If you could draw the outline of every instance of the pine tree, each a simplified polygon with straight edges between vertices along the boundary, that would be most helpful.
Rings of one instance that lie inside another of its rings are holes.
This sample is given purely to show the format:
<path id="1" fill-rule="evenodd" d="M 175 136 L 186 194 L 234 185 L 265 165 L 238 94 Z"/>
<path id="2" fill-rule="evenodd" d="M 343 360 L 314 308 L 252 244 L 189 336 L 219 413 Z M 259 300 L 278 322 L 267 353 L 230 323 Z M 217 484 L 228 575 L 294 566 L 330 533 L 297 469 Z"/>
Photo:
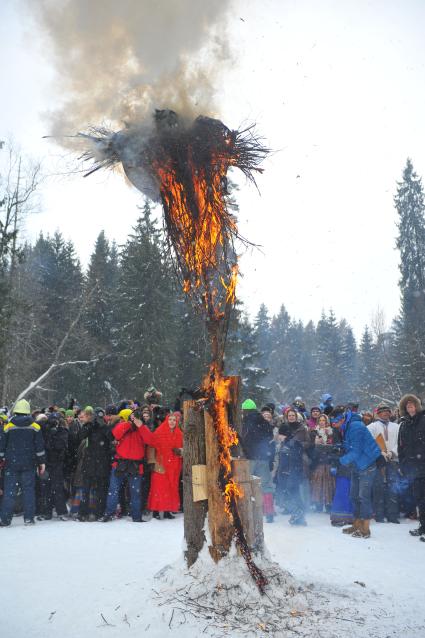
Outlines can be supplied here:
<path id="1" fill-rule="evenodd" d="M 316 360 L 317 364 L 316 371 L 318 377 L 317 381 L 321 388 L 320 393 L 329 392 L 336 396 L 340 395 L 343 387 L 344 381 L 340 367 L 341 363 L 342 339 L 340 329 L 332 309 L 328 316 L 323 312 L 317 326 L 316 335 Z"/>
<path id="2" fill-rule="evenodd" d="M 256 342 L 259 349 L 259 363 L 263 368 L 268 369 L 271 350 L 270 320 L 267 307 L 262 303 L 254 320 L 254 327 Z"/>
<path id="3" fill-rule="evenodd" d="M 282 305 L 277 315 L 272 318 L 270 330 L 271 336 L 271 344 L 272 344 L 269 361 L 269 382 L 271 386 L 271 393 L 272 399 L 276 402 L 286 402 L 289 392 L 287 385 L 288 357 L 288 334 L 291 323 L 291 319 L 284 305 Z"/>
<path id="4" fill-rule="evenodd" d="M 254 400 L 259 408 L 267 401 L 269 394 L 269 388 L 264 384 L 268 373 L 259 364 L 261 354 L 259 350 L 254 329 L 246 315 L 243 316 L 239 326 L 239 336 L 241 344 L 241 357 L 239 374 L 242 380 L 242 388 L 243 398 L 249 398 Z"/>
<path id="5" fill-rule="evenodd" d="M 119 398 L 115 386 L 116 382 L 115 378 L 116 360 L 113 354 L 113 345 L 115 333 L 115 322 L 118 308 L 115 303 L 119 276 L 118 256 L 115 244 L 111 245 L 102 230 L 96 241 L 94 249 L 90 259 L 85 282 L 85 290 L 87 297 L 87 303 L 84 314 L 83 323 L 88 339 L 88 357 L 96 360 L 95 364 L 90 370 L 87 376 L 86 394 L 91 402 L 103 405 Z"/>
<path id="6" fill-rule="evenodd" d="M 116 341 L 116 351 L 118 359 L 117 372 L 121 381 L 120 390 L 123 395 L 140 397 L 149 386 L 154 385 L 161 390 L 169 401 L 173 400 L 178 376 L 177 340 L 178 336 L 178 316 L 176 312 L 175 301 L 176 296 L 173 271 L 165 253 L 162 235 L 152 219 L 150 206 L 146 201 L 139 219 L 121 253 L 120 270 L 120 277 L 116 302 L 118 311 Z"/>
<path id="7" fill-rule="evenodd" d="M 339 329 L 341 334 L 341 347 L 339 367 L 340 377 L 342 381 L 341 388 L 341 394 L 338 400 L 344 403 L 357 400 L 356 396 L 358 383 L 358 373 L 357 346 L 353 331 L 346 321 L 342 320 L 339 325 Z"/>
<path id="8" fill-rule="evenodd" d="M 400 252 L 400 271 L 401 311 L 397 326 L 397 334 L 396 338 L 399 364 L 402 375 L 401 383 L 404 388 L 415 391 L 420 394 L 424 393 L 425 363 L 425 225 L 425 208 L 422 181 L 413 168 L 412 162 L 408 158 L 403 174 L 403 180 L 399 183 L 394 202 L 399 216 L 397 246 Z"/>
<path id="9" fill-rule="evenodd" d="M 371 332 L 366 325 L 361 339 L 358 358 L 359 360 L 358 376 L 359 388 L 359 400 L 362 406 L 366 407 L 370 407 L 376 400 L 375 392 L 376 388 L 376 352 Z"/>

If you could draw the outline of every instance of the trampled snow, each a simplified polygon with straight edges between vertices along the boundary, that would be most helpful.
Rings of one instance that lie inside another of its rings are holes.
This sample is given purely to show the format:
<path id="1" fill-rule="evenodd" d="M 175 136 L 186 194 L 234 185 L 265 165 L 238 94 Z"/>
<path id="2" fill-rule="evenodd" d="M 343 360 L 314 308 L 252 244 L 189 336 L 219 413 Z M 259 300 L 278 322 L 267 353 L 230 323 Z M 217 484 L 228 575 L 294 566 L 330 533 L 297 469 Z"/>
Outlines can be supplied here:
<path id="1" fill-rule="evenodd" d="M 184 614 L 176 603 L 167 604 L 167 589 L 173 581 L 179 591 L 189 582 L 181 557 L 183 544 L 183 518 L 138 524 L 125 520 L 105 524 L 49 521 L 39 523 L 34 527 L 24 527 L 21 518 L 15 518 L 11 527 L 0 529 L 0 562 L 3 579 L 0 618 L 0 634 L 2 638 L 83 638 L 137 636 L 189 638 L 202 636 L 304 636 L 330 638 L 359 637 L 366 638 L 425 638 L 424 572 L 425 562 L 425 544 L 408 535 L 413 523 L 372 525 L 372 536 L 369 540 L 351 538 L 329 524 L 328 515 L 311 514 L 306 528 L 291 528 L 286 517 L 278 516 L 274 524 L 265 525 L 266 542 L 271 558 L 291 573 L 301 593 L 288 600 L 287 622 L 278 632 L 261 621 L 265 605 L 258 601 L 258 621 L 248 634 L 215 628 L 213 621 L 196 619 L 188 610 Z M 241 584 L 250 596 L 249 577 L 241 569 Z M 241 600 L 230 593 L 231 603 Z M 215 577 L 211 566 L 211 579 Z"/>

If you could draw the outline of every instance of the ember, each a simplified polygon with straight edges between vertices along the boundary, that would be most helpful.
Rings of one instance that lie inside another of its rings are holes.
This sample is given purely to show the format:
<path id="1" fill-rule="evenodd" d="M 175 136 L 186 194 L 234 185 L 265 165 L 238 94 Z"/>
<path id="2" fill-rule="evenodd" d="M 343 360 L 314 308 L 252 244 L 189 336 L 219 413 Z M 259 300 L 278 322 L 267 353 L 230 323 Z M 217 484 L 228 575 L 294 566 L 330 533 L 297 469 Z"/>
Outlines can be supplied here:
<path id="1" fill-rule="evenodd" d="M 255 183 L 255 172 L 263 172 L 259 165 L 269 151 L 254 134 L 253 126 L 241 131 L 231 131 L 221 121 L 201 116 L 192 122 L 188 122 L 169 109 L 155 112 L 154 127 L 133 126 L 116 133 L 103 129 L 92 129 L 89 134 L 79 134 L 90 142 L 90 148 L 83 156 L 83 160 L 94 160 L 94 164 L 87 176 L 99 169 L 121 163 L 127 176 L 139 190 L 153 200 L 162 202 L 166 232 L 184 292 L 189 295 L 195 307 L 205 316 L 212 348 L 212 362 L 203 386 L 208 408 L 213 420 L 218 443 L 220 468 L 219 484 L 224 498 L 225 508 L 235 530 L 235 540 L 257 585 L 262 592 L 267 581 L 253 562 L 239 515 L 237 503 L 243 492 L 232 477 L 231 450 L 238 442 L 237 432 L 228 423 L 227 413 L 229 400 L 227 382 L 223 374 L 224 349 L 231 311 L 235 302 L 235 292 L 238 273 L 237 256 L 235 243 L 248 244 L 239 234 L 235 217 L 229 210 L 227 173 L 231 167 L 239 168 L 249 180 Z"/>

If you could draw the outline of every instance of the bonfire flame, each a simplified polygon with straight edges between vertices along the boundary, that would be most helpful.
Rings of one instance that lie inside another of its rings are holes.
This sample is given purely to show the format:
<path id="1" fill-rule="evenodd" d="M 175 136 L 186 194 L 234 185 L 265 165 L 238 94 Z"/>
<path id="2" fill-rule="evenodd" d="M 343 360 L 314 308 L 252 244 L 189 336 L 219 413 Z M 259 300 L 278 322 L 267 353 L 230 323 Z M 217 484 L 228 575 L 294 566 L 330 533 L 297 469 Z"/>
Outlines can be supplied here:
<path id="1" fill-rule="evenodd" d="M 267 581 L 253 562 L 245 537 L 237 505 L 244 492 L 232 477 L 231 450 L 238 442 L 237 432 L 228 424 L 229 382 L 223 375 L 224 348 L 231 311 L 234 305 L 238 270 L 235 240 L 248 244 L 238 233 L 236 219 L 229 209 L 227 173 L 231 167 L 238 168 L 255 184 L 254 172 L 262 170 L 259 165 L 268 152 L 250 127 L 241 131 L 231 131 L 220 121 L 202 116 L 189 123 L 181 119 L 172 111 L 156 111 L 154 129 L 138 126 L 115 133 L 102 129 L 92 129 L 89 135 L 83 135 L 90 143 L 91 149 L 82 156 L 95 162 L 89 174 L 102 167 L 121 163 L 129 179 L 143 192 L 155 201 L 162 201 L 166 236 L 172 248 L 177 272 L 180 277 L 183 291 L 189 295 L 195 307 L 205 316 L 212 348 L 212 362 L 203 386 L 218 439 L 220 471 L 219 481 L 225 504 L 225 509 L 234 526 L 236 542 L 258 587 L 263 591 Z"/>

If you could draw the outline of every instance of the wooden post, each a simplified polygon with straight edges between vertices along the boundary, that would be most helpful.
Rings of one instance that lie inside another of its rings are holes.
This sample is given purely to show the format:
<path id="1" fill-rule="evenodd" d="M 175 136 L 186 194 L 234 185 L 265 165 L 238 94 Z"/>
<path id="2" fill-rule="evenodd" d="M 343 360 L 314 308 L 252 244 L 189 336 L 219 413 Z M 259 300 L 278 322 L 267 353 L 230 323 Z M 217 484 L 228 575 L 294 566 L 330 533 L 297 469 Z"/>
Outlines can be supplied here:
<path id="1" fill-rule="evenodd" d="M 253 499 L 251 482 L 250 463 L 248 459 L 234 459 L 232 462 L 232 469 L 234 478 L 243 491 L 243 497 L 238 500 L 238 509 L 245 536 L 248 546 L 252 548 L 255 542 L 253 515 Z"/>
<path id="2" fill-rule="evenodd" d="M 184 535 L 186 543 L 185 557 L 188 567 L 194 564 L 205 542 L 204 526 L 208 503 L 206 500 L 193 502 L 192 475 L 192 465 L 204 465 L 206 461 L 205 434 L 203 412 L 197 405 L 195 401 L 184 401 L 183 406 L 184 440 L 183 467 L 183 492 L 184 514 Z"/>
<path id="3" fill-rule="evenodd" d="M 261 553 L 264 551 L 263 513 L 263 502 L 261 486 L 261 478 L 252 476 L 251 480 L 252 500 L 253 530 L 254 538 L 253 546 L 254 551 Z"/>
<path id="4" fill-rule="evenodd" d="M 213 560 L 217 562 L 227 554 L 230 548 L 233 535 L 233 527 L 225 510 L 225 502 L 218 482 L 220 469 L 219 460 L 219 453 L 216 433 L 211 415 L 206 410 L 204 414 L 205 422 L 206 450 L 207 480 L 208 498 L 208 521 L 211 540 L 211 544 L 209 548 Z"/>

